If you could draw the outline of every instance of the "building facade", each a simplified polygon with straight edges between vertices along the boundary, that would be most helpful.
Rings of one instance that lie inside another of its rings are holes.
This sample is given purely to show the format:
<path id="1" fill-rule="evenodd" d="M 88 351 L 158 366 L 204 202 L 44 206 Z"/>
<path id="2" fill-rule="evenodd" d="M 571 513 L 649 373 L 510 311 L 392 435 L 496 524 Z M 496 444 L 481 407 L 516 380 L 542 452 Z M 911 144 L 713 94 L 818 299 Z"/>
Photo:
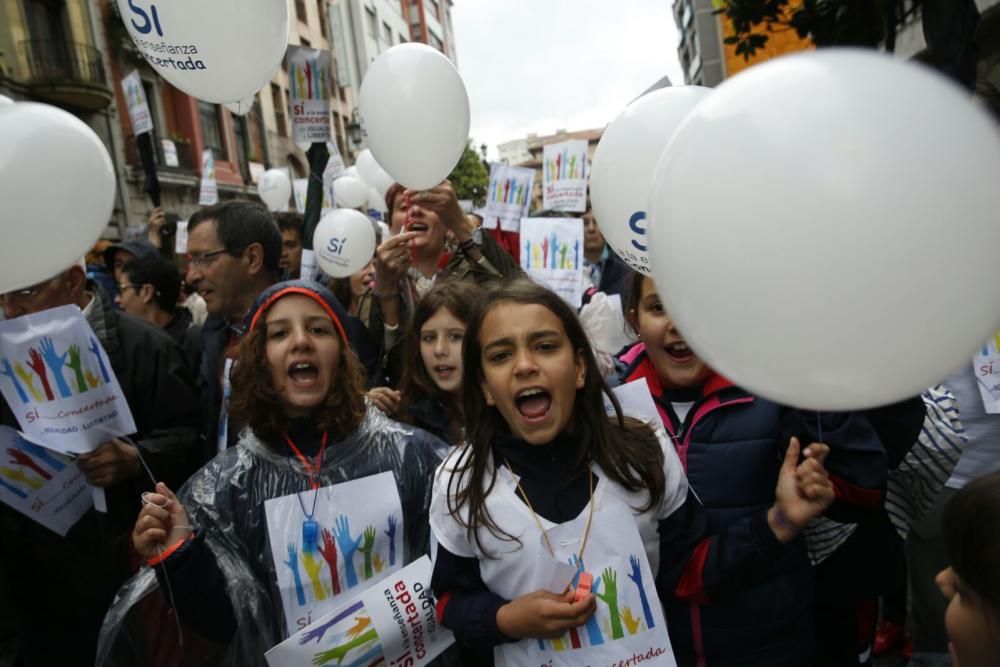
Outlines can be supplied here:
<path id="1" fill-rule="evenodd" d="M 532 168 L 536 172 L 532 196 L 531 211 L 541 210 L 543 203 L 543 178 L 542 167 L 544 146 L 571 140 L 586 140 L 588 144 L 588 164 L 591 160 L 603 133 L 604 127 L 579 131 L 568 131 L 561 129 L 552 134 L 540 136 L 536 133 L 528 133 L 525 138 L 509 141 L 498 145 L 498 154 L 501 161 L 515 166 Z"/>

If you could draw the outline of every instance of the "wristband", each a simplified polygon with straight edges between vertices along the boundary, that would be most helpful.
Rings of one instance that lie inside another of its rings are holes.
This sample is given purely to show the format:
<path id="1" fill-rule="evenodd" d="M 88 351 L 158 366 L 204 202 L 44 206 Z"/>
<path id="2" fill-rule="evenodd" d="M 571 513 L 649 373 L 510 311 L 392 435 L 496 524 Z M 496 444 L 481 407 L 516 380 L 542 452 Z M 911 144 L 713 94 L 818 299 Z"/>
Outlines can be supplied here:
<path id="1" fill-rule="evenodd" d="M 794 526 L 777 505 L 774 508 L 774 515 L 773 515 L 775 523 L 782 528 L 796 534 L 801 530 Z"/>
<path id="2" fill-rule="evenodd" d="M 188 536 L 165 549 L 158 555 L 147 559 L 147 564 L 150 566 L 154 566 L 163 562 L 190 540 L 194 533 L 188 534 Z"/>

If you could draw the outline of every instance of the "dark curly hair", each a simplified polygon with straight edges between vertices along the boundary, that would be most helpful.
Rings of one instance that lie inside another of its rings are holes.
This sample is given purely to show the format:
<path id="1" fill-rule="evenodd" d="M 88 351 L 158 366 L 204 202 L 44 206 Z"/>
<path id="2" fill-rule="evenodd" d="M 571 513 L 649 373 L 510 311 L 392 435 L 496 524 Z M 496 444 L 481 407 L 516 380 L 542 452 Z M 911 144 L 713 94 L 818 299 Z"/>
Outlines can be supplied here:
<path id="1" fill-rule="evenodd" d="M 242 339 L 237 348 L 231 378 L 230 417 L 236 427 L 249 426 L 262 441 L 269 444 L 276 442 L 287 429 L 290 420 L 282 408 L 279 394 L 272 382 L 270 366 L 266 360 L 267 326 L 258 326 Z M 325 401 L 315 414 L 316 427 L 339 437 L 347 436 L 359 427 L 365 415 L 365 376 L 362 365 L 349 343 L 340 337 L 341 348 L 337 376 Z"/>

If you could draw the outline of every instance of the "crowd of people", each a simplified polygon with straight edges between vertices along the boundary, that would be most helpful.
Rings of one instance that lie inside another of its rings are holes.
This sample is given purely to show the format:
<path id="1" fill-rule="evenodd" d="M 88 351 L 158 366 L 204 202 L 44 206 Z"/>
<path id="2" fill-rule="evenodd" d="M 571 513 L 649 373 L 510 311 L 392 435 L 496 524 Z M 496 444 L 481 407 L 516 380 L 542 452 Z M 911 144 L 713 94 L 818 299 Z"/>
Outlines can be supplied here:
<path id="1" fill-rule="evenodd" d="M 673 654 L 680 666 L 870 665 L 879 621 L 879 600 L 901 576 L 911 595 L 914 665 L 995 665 L 1000 647 L 1000 473 L 987 474 L 958 490 L 944 488 L 948 472 L 921 463 L 920 453 L 945 442 L 969 453 L 988 449 L 1000 434 L 1000 418 L 978 407 L 971 364 L 921 396 L 873 410 L 822 414 L 783 406 L 735 385 L 702 361 L 674 325 L 652 277 L 630 271 L 605 242 L 591 210 L 583 214 L 586 296 L 620 294 L 623 349 L 604 355 L 579 309 L 530 279 L 445 184 L 422 192 L 395 185 L 386 192 L 390 231 L 367 266 L 350 278 L 302 280 L 303 218 L 237 199 L 203 208 L 188 220 L 187 253 L 178 258 L 159 232 L 166 216 L 154 210 L 148 237 L 102 246 L 49 280 L 0 296 L 5 319 L 71 304 L 79 307 L 110 359 L 138 428 L 129 440 L 115 439 L 76 460 L 88 482 L 107 491 L 108 513 L 88 512 L 63 538 L 0 504 L 0 665 L 264 665 L 264 653 L 297 630 L 278 584 L 286 567 L 325 596 L 312 553 L 276 557 L 275 541 L 287 528 L 328 563 L 335 595 L 339 573 L 355 578 L 352 556 L 364 552 L 368 578 L 372 537 L 314 521 L 319 490 L 389 473 L 401 512 L 401 563 L 431 555 L 437 616 L 457 641 L 438 661 L 450 665 L 534 665 L 568 635 L 576 648 L 585 636 L 592 660 L 603 658 L 603 638 L 666 625 Z M 647 385 L 659 418 L 649 422 L 628 415 L 611 388 L 638 380 Z M 550 557 L 562 561 L 568 544 L 577 573 L 565 591 L 540 588 L 535 567 Z M 585 563 L 628 562 L 640 606 L 621 609 L 615 601 L 628 581 Z M 901 526 L 892 507 L 916 485 L 929 490 Z M 276 526 L 267 505 L 290 498 L 288 526 Z M 9 405 L 1 404 L 0 424 L 18 427 Z M 577 593 L 584 572 L 594 575 L 589 592 Z M 611 611 L 607 627 L 596 621 L 599 608 Z M 395 559 L 395 520 L 387 528 Z"/>

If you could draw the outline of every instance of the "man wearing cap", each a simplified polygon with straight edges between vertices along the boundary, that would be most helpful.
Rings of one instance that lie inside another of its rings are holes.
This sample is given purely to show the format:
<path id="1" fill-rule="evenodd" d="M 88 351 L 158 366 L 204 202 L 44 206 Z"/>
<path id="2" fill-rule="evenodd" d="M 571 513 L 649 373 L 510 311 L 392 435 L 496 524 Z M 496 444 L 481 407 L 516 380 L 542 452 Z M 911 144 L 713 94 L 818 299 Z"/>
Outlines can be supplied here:
<path id="1" fill-rule="evenodd" d="M 16 624 L 24 665 L 93 665 L 99 626 L 116 589 L 128 575 L 136 556 L 129 551 L 127 538 L 140 508 L 140 493 L 154 488 L 140 461 L 140 454 L 157 479 L 179 485 L 200 466 L 199 417 L 196 391 L 179 347 L 161 329 L 115 309 L 105 296 L 88 284 L 82 262 L 43 282 L 0 295 L 0 301 L 9 319 L 65 305 L 78 305 L 106 352 L 136 422 L 135 445 L 117 437 L 76 461 L 90 484 L 106 490 L 108 514 L 89 511 L 64 538 L 4 505 L 0 507 L 0 533 L 11 538 L 0 540 L 0 567 L 9 582 L 10 591 L 0 603 L 0 616 Z M 6 403 L 0 399 L 0 423 L 17 428 L 17 420 Z"/>

